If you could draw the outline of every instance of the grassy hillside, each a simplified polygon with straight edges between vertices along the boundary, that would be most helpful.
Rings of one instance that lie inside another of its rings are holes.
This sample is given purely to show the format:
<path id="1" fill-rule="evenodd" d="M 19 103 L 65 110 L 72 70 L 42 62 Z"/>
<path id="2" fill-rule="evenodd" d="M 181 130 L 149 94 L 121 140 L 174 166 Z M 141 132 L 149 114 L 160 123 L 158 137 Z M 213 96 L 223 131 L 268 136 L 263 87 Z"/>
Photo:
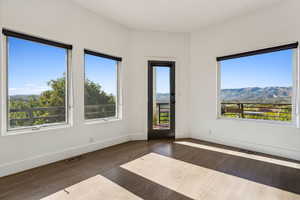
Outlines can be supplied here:
<path id="1" fill-rule="evenodd" d="M 251 88 L 230 89 L 225 89 L 221 90 L 221 101 L 226 103 L 230 102 L 249 103 L 270 103 L 270 104 L 274 103 L 290 104 L 291 102 L 292 91 L 292 87 L 267 87 L 263 88 L 257 87 L 249 87 Z"/>

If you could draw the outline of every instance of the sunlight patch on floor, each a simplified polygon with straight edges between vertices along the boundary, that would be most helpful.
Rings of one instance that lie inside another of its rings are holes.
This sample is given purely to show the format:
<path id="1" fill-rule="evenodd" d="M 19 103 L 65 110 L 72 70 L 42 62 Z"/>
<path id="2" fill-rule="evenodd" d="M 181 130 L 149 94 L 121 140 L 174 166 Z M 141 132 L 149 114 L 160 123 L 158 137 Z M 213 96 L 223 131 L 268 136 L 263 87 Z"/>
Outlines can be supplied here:
<path id="1" fill-rule="evenodd" d="M 97 175 L 67 188 L 42 199 L 43 200 L 97 200 L 101 199 L 114 200 L 142 200 L 139 197 L 113 182 L 106 178 L 100 175 Z"/>
<path id="2" fill-rule="evenodd" d="M 154 153 L 151 153 L 123 165 L 121 167 L 129 171 L 177 192 L 193 199 L 210 200 L 257 200 L 300 200 L 300 195 L 292 193 L 268 186 L 230 175 L 195 165 L 171 158 Z"/>
<path id="3" fill-rule="evenodd" d="M 230 150 L 225 149 L 211 146 L 204 145 L 190 142 L 179 141 L 173 143 L 184 145 L 208 150 L 222 153 L 237 156 L 247 158 L 260 161 L 266 162 L 278 165 L 289 167 L 293 168 L 300 169 L 300 164 L 292 162 L 276 159 L 266 157 L 262 156 L 245 153 L 236 151 Z"/>

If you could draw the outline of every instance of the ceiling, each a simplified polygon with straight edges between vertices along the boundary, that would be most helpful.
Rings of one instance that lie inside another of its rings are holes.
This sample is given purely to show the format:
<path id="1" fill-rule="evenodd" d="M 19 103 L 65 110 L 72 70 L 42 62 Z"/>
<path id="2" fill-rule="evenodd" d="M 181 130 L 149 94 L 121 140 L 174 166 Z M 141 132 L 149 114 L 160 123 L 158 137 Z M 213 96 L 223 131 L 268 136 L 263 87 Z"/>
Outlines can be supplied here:
<path id="1" fill-rule="evenodd" d="M 259 9 L 266 8 L 276 3 L 285 1 L 287 0 L 73 0 L 80 4 L 80 5 L 93 11 L 104 17 L 133 29 L 158 31 L 181 32 L 188 32 L 199 29 L 203 27 L 223 22 L 232 18 L 240 16 Z"/>

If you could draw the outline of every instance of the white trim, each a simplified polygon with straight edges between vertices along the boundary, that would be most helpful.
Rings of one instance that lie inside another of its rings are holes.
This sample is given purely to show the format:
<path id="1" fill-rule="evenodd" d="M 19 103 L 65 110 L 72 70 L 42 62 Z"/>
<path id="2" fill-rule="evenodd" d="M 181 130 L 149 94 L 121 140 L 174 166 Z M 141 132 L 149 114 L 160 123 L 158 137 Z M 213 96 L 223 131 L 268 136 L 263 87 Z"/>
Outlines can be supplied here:
<path id="1" fill-rule="evenodd" d="M 105 118 L 93 119 L 85 120 L 84 124 L 88 125 L 97 124 L 102 124 L 109 123 L 118 122 L 122 121 L 122 119 L 114 117 L 110 117 L 112 118 Z"/>
<path id="2" fill-rule="evenodd" d="M 7 37 L 2 34 L 3 37 L 0 37 L 0 40 L 2 40 L 1 49 L 2 54 L 1 55 L 2 58 L 1 63 L 1 103 L 2 101 L 1 106 L 1 119 L 2 117 L 1 124 L 1 135 L 5 135 L 4 134 L 6 131 L 6 118 L 7 106 L 5 102 L 7 101 L 6 97 L 7 91 L 7 81 L 6 83 L 7 73 L 6 61 L 7 53 L 6 49 L 7 43 Z"/>
<path id="3" fill-rule="evenodd" d="M 2 77 L 2 82 L 1 86 L 2 92 L 1 101 L 2 99 L 2 114 L 1 112 L 2 120 L 2 128 L 1 135 L 5 135 L 4 133 L 6 132 L 7 128 L 7 122 L 6 124 L 7 118 L 7 96 L 7 75 L 7 54 L 7 36 L 2 35 L 3 41 L 2 46 L 2 68 L 1 70 L 2 74 L 1 79 Z"/>
<path id="4" fill-rule="evenodd" d="M 110 121 L 118 121 L 122 120 L 123 116 L 123 86 L 122 81 L 123 83 L 122 61 L 116 61 L 117 64 L 116 69 L 116 73 L 117 78 L 116 89 L 117 92 L 116 97 L 116 103 L 115 101 L 116 109 L 116 115 L 112 117 L 99 118 L 87 119 L 85 117 L 85 100 L 84 103 L 84 122 L 85 124 L 89 124 L 102 123 Z M 104 58 L 104 57 L 93 55 L 83 52 L 84 66 L 83 65 L 84 83 L 84 98 L 85 96 L 85 90 L 86 72 L 86 55 L 89 55 L 97 57 Z M 106 58 L 104 59 L 108 59 L 110 58 Z"/>
<path id="5" fill-rule="evenodd" d="M 216 119 L 219 120 L 236 121 L 244 122 L 257 123 L 273 125 L 277 126 L 296 127 L 296 123 L 294 122 L 278 121 L 272 120 L 256 119 L 240 118 L 233 118 L 220 116 Z"/>
<path id="6" fill-rule="evenodd" d="M 11 130 L 4 132 L 3 132 L 2 136 L 5 137 L 15 136 L 19 135 L 28 134 L 34 134 L 51 131 L 51 130 L 55 130 L 71 128 L 72 126 L 72 125 L 64 123 L 60 123 L 62 124 L 52 124 L 37 126 L 32 126 L 23 128 L 19 128 Z"/>
<path id="7" fill-rule="evenodd" d="M 217 78 L 216 83 L 216 95 L 217 93 L 216 104 L 217 104 L 216 107 L 217 108 L 216 113 L 217 118 L 219 118 L 221 115 L 221 72 L 220 74 L 221 70 L 221 67 L 220 62 L 217 61 L 216 64 L 216 74 Z"/>
<path id="8" fill-rule="evenodd" d="M 67 53 L 68 58 L 67 63 L 67 67 L 66 86 L 66 91 L 67 89 L 66 96 L 66 113 L 67 113 L 66 117 L 66 121 L 67 125 L 72 127 L 74 123 L 74 84 L 73 79 L 74 81 L 73 70 L 73 57 L 72 50 L 68 49 L 67 50 L 68 55 Z"/>
<path id="9" fill-rule="evenodd" d="M 1 83 L 0 90 L 0 101 L 2 105 L 0 105 L 0 118 L 1 116 L 0 123 L 0 139 L 2 135 L 3 125 L 4 120 L 2 116 L 3 116 L 4 111 L 3 110 L 4 107 L 2 101 L 3 103 L 3 91 L 4 87 L 2 86 L 3 84 L 3 79 L 5 76 L 3 72 L 5 67 L 4 66 L 4 53 L 5 55 L 4 49 L 4 45 L 5 39 L 2 37 L 0 37 L 0 85 Z M 2 29 L 3 27 L 1 25 L 1 18 L 0 20 L 0 28 Z M 1 1 L 0 3 L 1 4 Z M 0 9 L 1 11 L 1 8 Z M 1 5 L 0 6 L 1 7 Z"/>
<path id="10" fill-rule="evenodd" d="M 66 113 L 64 122 L 54 123 L 49 123 L 38 125 L 19 127 L 13 128 L 9 128 L 8 124 L 9 122 L 8 113 L 9 115 L 8 108 L 9 101 L 8 98 L 8 92 L 9 88 L 8 81 L 8 53 L 9 49 L 8 42 L 8 37 L 2 34 L 3 41 L 2 49 L 3 55 L 2 68 L 1 72 L 2 72 L 2 113 L 1 112 L 2 120 L 2 136 L 19 135 L 19 134 L 36 133 L 42 131 L 47 131 L 50 129 L 55 129 L 68 128 L 73 125 L 73 95 L 72 72 L 72 52 L 70 49 L 66 49 L 67 58 L 66 64 L 65 87 L 66 92 L 65 99 L 65 113 Z M 40 42 L 35 42 L 38 43 Z M 48 45 L 51 46 L 53 45 Z"/>
<path id="11" fill-rule="evenodd" d="M 124 70 L 123 63 L 125 62 L 121 62 L 119 61 L 117 65 L 117 118 L 118 120 L 122 120 L 124 116 L 123 102 L 124 98 L 123 93 L 124 95 L 123 78 L 124 74 Z"/>
<path id="12" fill-rule="evenodd" d="M 119 144 L 130 141 L 130 137 L 126 135 L 126 136 L 115 137 L 115 138 L 105 140 L 78 146 L 73 147 L 60 151 L 54 152 L 33 157 L 22 160 L 16 161 L 9 163 L 1 165 L 0 166 L 0 177 L 2 177 L 8 175 L 13 174 L 44 165 L 62 160 L 70 158 L 76 156 L 102 149 L 107 147 Z"/>
<path id="13" fill-rule="evenodd" d="M 299 72 L 298 58 L 299 52 L 298 54 L 299 48 L 295 49 L 292 49 L 293 53 L 292 58 L 293 56 L 293 66 L 292 73 L 293 78 L 292 99 L 292 122 L 294 126 L 298 127 L 298 111 L 299 104 L 297 100 L 298 100 L 299 90 L 298 82 L 299 82 L 298 72 Z"/>

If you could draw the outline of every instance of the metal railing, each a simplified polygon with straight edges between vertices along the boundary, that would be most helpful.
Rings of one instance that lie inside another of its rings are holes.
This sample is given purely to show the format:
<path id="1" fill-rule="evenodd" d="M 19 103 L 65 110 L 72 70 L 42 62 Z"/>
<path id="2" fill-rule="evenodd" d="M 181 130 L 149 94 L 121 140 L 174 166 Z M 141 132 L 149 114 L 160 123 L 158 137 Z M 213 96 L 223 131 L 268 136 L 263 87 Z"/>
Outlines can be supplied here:
<path id="1" fill-rule="evenodd" d="M 155 121 L 156 125 L 163 126 L 169 126 L 170 122 L 170 104 L 168 103 L 156 103 L 156 113 L 155 111 L 156 116 L 155 116 L 157 120 Z"/>
<path id="2" fill-rule="evenodd" d="M 54 123 L 63 122 L 66 120 L 66 110 L 64 106 L 59 107 L 39 107 L 35 108 L 17 109 L 9 109 L 9 121 L 10 127 L 26 126 L 30 126 L 34 125 Z M 101 105 L 85 105 L 85 115 L 86 119 L 102 118 L 107 117 L 112 117 L 116 115 L 116 104 L 103 104 Z"/>
<path id="3" fill-rule="evenodd" d="M 292 104 L 278 104 L 258 103 L 221 103 L 221 116 L 223 116 L 231 118 L 235 118 L 256 119 L 273 120 L 282 121 L 291 121 L 292 119 Z"/>
<path id="4" fill-rule="evenodd" d="M 103 104 L 99 105 L 86 105 L 85 108 L 85 118 L 88 119 L 103 118 L 107 118 L 116 116 L 116 105 L 114 104 Z"/>
<path id="5" fill-rule="evenodd" d="M 11 128 L 21 126 L 31 126 L 33 125 L 44 124 L 61 122 L 65 121 L 65 107 L 61 106 L 62 107 L 39 107 L 35 108 L 17 109 L 9 109 L 9 123 Z"/>

